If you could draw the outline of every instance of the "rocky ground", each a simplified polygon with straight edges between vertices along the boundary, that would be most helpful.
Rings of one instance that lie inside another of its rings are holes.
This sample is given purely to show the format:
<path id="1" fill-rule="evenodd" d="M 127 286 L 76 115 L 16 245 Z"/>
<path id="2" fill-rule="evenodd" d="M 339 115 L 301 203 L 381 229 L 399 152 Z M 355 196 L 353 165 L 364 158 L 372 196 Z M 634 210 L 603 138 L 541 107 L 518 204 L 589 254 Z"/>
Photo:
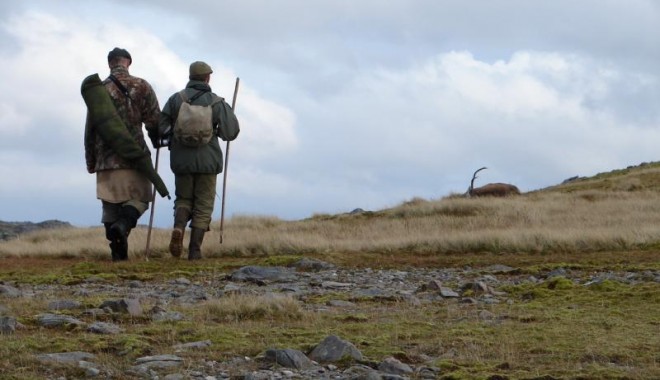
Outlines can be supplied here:
<path id="1" fill-rule="evenodd" d="M 66 329 L 74 328 L 98 334 L 122 334 L 123 327 L 96 317 L 106 314 L 125 313 L 136 316 L 148 316 L 153 323 L 185 319 L 186 315 L 172 310 L 174 305 L 192 306 L 206 300 L 219 298 L 232 293 L 280 296 L 285 295 L 301 300 L 306 307 L 320 312 L 334 308 L 350 308 L 356 305 L 346 299 L 398 300 L 416 305 L 432 302 L 450 302 L 470 304 L 491 304 L 515 301 L 499 289 L 505 285 L 528 282 L 539 283 L 560 275 L 582 286 L 589 286 L 606 280 L 627 283 L 660 282 L 660 272 L 582 272 L 560 268 L 533 276 L 504 265 L 495 265 L 487 268 L 384 270 L 339 268 L 323 261 L 303 259 L 291 267 L 243 267 L 230 274 L 207 274 L 203 283 L 183 277 L 164 282 L 129 280 L 109 281 L 93 276 L 73 285 L 58 284 L 38 285 L 0 282 L 0 341 L 9 334 L 21 334 L 21 317 L 11 305 L 27 298 L 47 300 L 48 307 L 35 318 L 41 326 Z M 124 375 L 97 362 L 95 354 L 84 352 L 51 352 L 34 355 L 42 365 L 69 365 L 78 367 L 90 378 L 113 378 L 132 377 L 156 379 L 290 379 L 431 379 L 440 376 L 440 369 L 429 366 L 402 362 L 394 358 L 384 358 L 376 362 L 367 360 L 347 337 L 327 336 L 308 354 L 289 348 L 274 348 L 257 357 L 236 357 L 225 361 L 205 360 L 184 364 L 185 351 L 207 348 L 213 342 L 205 340 L 172 346 L 170 354 L 138 358 Z M 346 294 L 342 299 L 330 300 L 325 304 L 305 304 L 307 298 L 325 294 Z M 83 307 L 85 298 L 100 295 L 107 299 L 93 308 Z M 347 356 L 356 360 L 348 367 L 340 364 L 340 359 Z M 486 320 L 496 318 L 483 308 L 479 317 Z"/>

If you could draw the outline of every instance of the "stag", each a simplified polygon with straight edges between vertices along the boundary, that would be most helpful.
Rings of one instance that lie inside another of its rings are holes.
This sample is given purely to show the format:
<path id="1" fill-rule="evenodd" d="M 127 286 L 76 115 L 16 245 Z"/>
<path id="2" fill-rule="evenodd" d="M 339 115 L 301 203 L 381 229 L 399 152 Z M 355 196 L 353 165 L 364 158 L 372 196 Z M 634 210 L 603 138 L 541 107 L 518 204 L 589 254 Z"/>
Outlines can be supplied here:
<path id="1" fill-rule="evenodd" d="M 486 196 L 503 197 L 511 195 L 519 195 L 520 193 L 519 189 L 515 186 L 511 184 L 501 183 L 490 183 L 480 187 L 474 188 L 474 182 L 477 177 L 477 173 L 483 170 L 488 168 L 486 167 L 482 167 L 474 172 L 469 188 L 465 196 L 472 197 L 479 197 Z"/>

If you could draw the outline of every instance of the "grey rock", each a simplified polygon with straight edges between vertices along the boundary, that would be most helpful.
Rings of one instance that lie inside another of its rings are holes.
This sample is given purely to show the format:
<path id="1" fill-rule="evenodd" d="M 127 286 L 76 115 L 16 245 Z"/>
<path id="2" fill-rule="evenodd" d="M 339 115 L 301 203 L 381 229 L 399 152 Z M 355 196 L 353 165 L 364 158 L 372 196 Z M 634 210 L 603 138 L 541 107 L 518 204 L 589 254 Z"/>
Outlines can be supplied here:
<path id="1" fill-rule="evenodd" d="M 101 322 L 96 322 L 87 327 L 87 331 L 98 334 L 103 334 L 112 335 L 122 333 L 123 329 L 116 325 L 111 323 Z"/>
<path id="2" fill-rule="evenodd" d="M 16 330 L 17 326 L 17 322 L 15 318 L 7 316 L 1 316 L 0 319 L 0 334 L 13 334 Z"/>
<path id="3" fill-rule="evenodd" d="M 178 312 L 170 312 L 159 306 L 154 306 L 150 311 L 151 319 L 156 322 L 160 322 L 177 321 L 183 320 L 184 318 L 183 314 Z"/>
<path id="4" fill-rule="evenodd" d="M 177 356 L 173 355 L 158 355 L 154 356 L 149 356 L 136 359 L 134 366 L 129 369 L 129 372 L 136 373 L 140 375 L 150 374 L 152 370 L 166 369 L 179 366 L 183 364 L 183 359 Z"/>
<path id="5" fill-rule="evenodd" d="M 505 274 L 512 273 L 518 271 L 517 269 L 506 265 L 496 264 L 486 268 L 486 270 L 492 273 L 499 274 L 497 273 Z"/>
<path id="6" fill-rule="evenodd" d="M 210 347 L 213 343 L 209 340 L 204 340 L 206 341 L 201 341 L 185 343 L 175 345 L 174 347 L 177 352 L 185 351 L 189 350 L 202 349 Z"/>
<path id="7" fill-rule="evenodd" d="M 329 263 L 316 259 L 310 258 L 304 258 L 291 265 L 297 269 L 303 271 L 307 271 L 316 272 L 335 269 L 337 267 L 333 264 Z"/>
<path id="8" fill-rule="evenodd" d="M 3 304 L 0 304 L 0 316 L 5 315 L 7 315 L 9 312 L 9 308 Z"/>
<path id="9" fill-rule="evenodd" d="M 260 283 L 294 281 L 297 275 L 288 268 L 280 267 L 247 266 L 246 266 L 239 269 L 231 274 L 231 279 L 235 281 L 242 281 Z"/>
<path id="10" fill-rule="evenodd" d="M 141 305 L 138 299 L 133 299 L 126 298 L 118 300 L 112 300 L 104 301 L 98 308 L 104 309 L 108 308 L 114 312 L 119 313 L 126 313 L 132 316 L 142 316 L 143 312 Z"/>
<path id="11" fill-rule="evenodd" d="M 332 281 L 325 281 L 321 283 L 321 287 L 327 289 L 344 289 L 349 288 L 354 285 L 350 283 L 344 283 Z"/>
<path id="12" fill-rule="evenodd" d="M 135 361 L 136 364 L 142 364 L 152 362 L 160 362 L 164 361 L 175 362 L 179 362 L 179 363 L 183 361 L 183 358 L 180 357 L 175 355 L 155 355 L 153 356 L 147 356 L 139 358 L 138 357 Z"/>
<path id="13" fill-rule="evenodd" d="M 56 300 L 48 303 L 48 307 L 47 305 L 48 310 L 64 310 L 77 309 L 81 307 L 81 303 L 73 300 Z"/>
<path id="14" fill-rule="evenodd" d="M 9 285 L 4 284 L 0 285 L 0 296 L 2 296 L 10 298 L 17 298 L 21 296 L 21 291 L 18 289 L 10 285 Z"/>
<path id="15" fill-rule="evenodd" d="M 490 287 L 485 283 L 481 281 L 477 281 L 479 282 L 471 282 L 464 284 L 461 288 L 461 293 L 464 293 L 470 291 L 477 295 L 488 293 L 491 291 Z"/>
<path id="16" fill-rule="evenodd" d="M 443 287 L 441 287 L 440 290 L 440 295 L 445 298 L 455 298 L 460 297 L 459 293 L 458 293 L 453 290 L 449 288 Z"/>
<path id="17" fill-rule="evenodd" d="M 430 281 L 429 282 L 422 286 L 423 290 L 433 291 L 442 289 L 443 285 L 441 281 L 435 279 Z"/>
<path id="18" fill-rule="evenodd" d="M 266 351 L 265 356 L 266 360 L 276 363 L 287 368 L 306 369 L 314 366 L 313 362 L 303 353 L 300 351 L 292 349 L 270 349 Z"/>
<path id="19" fill-rule="evenodd" d="M 413 369 L 408 365 L 392 357 L 386 357 L 378 366 L 378 370 L 379 370 L 388 374 L 397 374 L 395 375 L 409 374 L 413 373 Z"/>
<path id="20" fill-rule="evenodd" d="M 82 361 L 92 361 L 97 357 L 93 354 L 84 352 L 62 352 L 64 353 L 59 353 L 41 354 L 36 356 L 36 359 L 42 362 L 51 362 L 61 364 L 77 364 Z"/>
<path id="21" fill-rule="evenodd" d="M 309 358 L 317 362 L 335 362 L 347 357 L 357 360 L 362 360 L 363 357 L 360 351 L 351 343 L 333 335 L 327 337 L 315 347 L 309 355 Z"/>
<path id="22" fill-rule="evenodd" d="M 162 378 L 165 380 L 184 380 L 185 378 L 185 376 L 181 374 L 169 374 L 165 376 Z M 207 376 L 203 378 L 205 379 L 203 380 L 211 380 L 216 379 L 215 377 L 211 376 Z"/>
<path id="23" fill-rule="evenodd" d="M 567 272 L 566 269 L 562 268 L 558 268 L 549 272 L 547 276 L 545 277 L 549 279 L 555 277 L 565 277 L 567 276 Z"/>
<path id="24" fill-rule="evenodd" d="M 173 284 L 182 285 L 191 285 L 192 283 L 190 280 L 184 277 L 180 277 L 172 281 Z"/>
<path id="25" fill-rule="evenodd" d="M 38 316 L 38 322 L 41 326 L 48 327 L 55 327 L 75 325 L 76 326 L 82 326 L 86 323 L 82 321 L 70 316 L 57 314 L 52 314 L 48 313 L 46 314 L 42 314 Z"/>

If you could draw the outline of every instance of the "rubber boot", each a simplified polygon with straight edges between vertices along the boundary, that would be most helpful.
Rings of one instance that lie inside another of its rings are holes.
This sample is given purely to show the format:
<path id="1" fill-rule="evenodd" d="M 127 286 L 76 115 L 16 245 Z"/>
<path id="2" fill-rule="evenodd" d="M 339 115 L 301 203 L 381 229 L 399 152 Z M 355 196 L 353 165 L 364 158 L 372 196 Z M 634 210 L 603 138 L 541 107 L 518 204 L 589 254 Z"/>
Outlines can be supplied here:
<path id="1" fill-rule="evenodd" d="M 191 213 L 190 209 L 183 207 L 179 207 L 175 209 L 174 224 L 171 236 L 171 240 L 169 246 L 169 251 L 173 257 L 180 257 L 183 250 L 183 242 L 185 231 L 186 225 L 190 219 Z"/>
<path id="2" fill-rule="evenodd" d="M 206 230 L 192 227 L 191 230 L 191 235 L 189 245 L 188 260 L 198 260 L 202 258 L 201 247 Z"/>
<path id="3" fill-rule="evenodd" d="M 128 237 L 132 229 L 136 226 L 138 218 L 140 217 L 140 212 L 132 206 L 123 206 L 120 211 L 118 220 L 110 225 L 111 249 L 113 249 L 113 244 L 116 251 L 117 260 L 121 261 L 128 260 Z"/>

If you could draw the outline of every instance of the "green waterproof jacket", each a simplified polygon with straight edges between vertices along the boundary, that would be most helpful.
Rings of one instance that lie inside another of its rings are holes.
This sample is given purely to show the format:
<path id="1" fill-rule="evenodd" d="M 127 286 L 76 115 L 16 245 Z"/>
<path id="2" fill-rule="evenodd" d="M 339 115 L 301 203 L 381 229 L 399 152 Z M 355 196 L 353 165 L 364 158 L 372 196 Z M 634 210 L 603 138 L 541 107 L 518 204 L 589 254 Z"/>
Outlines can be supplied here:
<path id="1" fill-rule="evenodd" d="M 169 146 L 170 152 L 170 166 L 173 174 L 220 174 L 223 169 L 223 157 L 219 142 L 218 137 L 225 141 L 233 141 L 238 135 L 240 130 L 238 121 L 231 107 L 223 99 L 213 105 L 213 124 L 216 137 L 212 138 L 208 144 L 197 148 L 187 147 L 172 139 Z M 178 116 L 179 109 L 183 101 L 178 92 L 171 96 L 163 107 L 159 124 L 160 135 L 165 135 L 167 130 L 172 131 Z M 205 82 L 190 80 L 185 89 L 188 100 L 192 98 L 201 91 L 205 92 L 191 103 L 194 105 L 208 105 L 217 99 L 217 95 L 213 94 L 209 85 Z"/>

